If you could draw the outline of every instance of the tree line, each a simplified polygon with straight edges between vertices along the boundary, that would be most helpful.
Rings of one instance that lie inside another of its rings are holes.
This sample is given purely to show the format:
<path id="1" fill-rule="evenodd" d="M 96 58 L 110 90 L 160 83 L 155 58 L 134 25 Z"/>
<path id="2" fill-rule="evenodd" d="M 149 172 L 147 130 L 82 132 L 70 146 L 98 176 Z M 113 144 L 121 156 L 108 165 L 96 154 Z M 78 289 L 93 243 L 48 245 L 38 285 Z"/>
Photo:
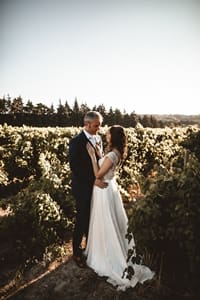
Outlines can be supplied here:
<path id="1" fill-rule="evenodd" d="M 127 128 L 130 127 L 135 127 L 139 123 L 144 127 L 158 128 L 162 128 L 167 125 L 169 126 L 172 124 L 167 124 L 151 115 L 137 115 L 134 111 L 129 114 L 126 111 L 122 112 L 118 109 L 113 109 L 111 106 L 108 112 L 103 104 L 96 106 L 90 107 L 86 104 L 79 104 L 76 97 L 71 108 L 67 100 L 63 105 L 60 100 L 57 108 L 54 107 L 53 104 L 49 107 L 41 103 L 34 105 L 32 101 L 28 100 L 25 104 L 21 96 L 16 97 L 12 99 L 9 95 L 6 97 L 0 98 L 0 125 L 6 124 L 14 126 L 21 126 L 25 125 L 29 126 L 46 127 L 51 126 L 49 127 L 61 126 L 59 127 L 76 126 L 83 126 L 83 117 L 88 110 L 95 110 L 99 111 L 102 115 L 104 119 L 104 125 L 110 126 L 114 124 L 119 124 Z"/>

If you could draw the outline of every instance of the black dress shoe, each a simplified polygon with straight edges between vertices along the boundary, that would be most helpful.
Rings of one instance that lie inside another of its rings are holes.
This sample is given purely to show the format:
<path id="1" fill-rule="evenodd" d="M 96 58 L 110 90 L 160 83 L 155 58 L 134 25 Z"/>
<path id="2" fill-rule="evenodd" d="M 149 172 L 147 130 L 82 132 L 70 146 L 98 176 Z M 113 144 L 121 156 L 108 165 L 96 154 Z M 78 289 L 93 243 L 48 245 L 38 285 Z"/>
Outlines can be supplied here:
<path id="1" fill-rule="evenodd" d="M 81 268 L 85 268 L 86 266 L 86 265 L 85 261 L 82 257 L 73 255 L 73 259 L 77 265 L 77 266 Z"/>

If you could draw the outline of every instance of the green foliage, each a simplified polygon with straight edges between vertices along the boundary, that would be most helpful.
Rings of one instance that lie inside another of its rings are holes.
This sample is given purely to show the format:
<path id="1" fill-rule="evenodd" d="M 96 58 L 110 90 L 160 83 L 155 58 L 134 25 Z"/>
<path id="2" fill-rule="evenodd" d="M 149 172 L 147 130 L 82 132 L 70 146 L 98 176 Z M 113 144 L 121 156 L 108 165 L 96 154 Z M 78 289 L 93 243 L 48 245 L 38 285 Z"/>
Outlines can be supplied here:
<path id="1" fill-rule="evenodd" d="M 182 146 L 194 153 L 199 161 L 200 161 L 200 131 L 196 129 L 195 131 L 194 128 L 189 127 L 187 131 L 188 137 L 188 138 L 181 143 Z"/>
<path id="2" fill-rule="evenodd" d="M 53 130 L 33 129 L 26 127 L 13 129 L 12 127 L 4 126 L 0 136 L 1 146 L 1 176 L 0 187 L 2 200 L 1 201 L 1 207 L 6 208 L 8 207 L 12 213 L 9 217 L 1 219 L 1 231 L 0 233 L 2 242 L 7 242 L 9 238 L 8 236 L 12 236 L 11 240 L 17 257 L 21 260 L 30 259 L 34 257 L 41 257 L 46 250 L 53 244 L 55 244 L 55 248 L 61 243 L 73 226 L 75 208 L 73 199 L 71 194 L 69 166 L 67 160 L 67 146 L 70 134 L 68 129 L 64 131 L 57 129 Z M 23 168 L 23 174 L 18 171 Z M 7 236 L 2 233 L 7 231 Z"/>
<path id="3" fill-rule="evenodd" d="M 146 129 L 138 125 L 134 128 L 126 129 L 128 140 L 128 154 L 117 175 L 118 184 L 124 200 L 130 201 L 129 187 L 137 183 L 141 189 L 141 197 L 126 205 L 129 218 L 129 231 L 126 238 L 133 232 L 137 247 L 137 256 L 133 248 L 128 260 L 145 259 L 153 269 L 162 274 L 163 278 L 173 279 L 175 283 L 177 278 L 190 280 L 199 273 L 198 267 L 200 260 L 200 235 L 199 231 L 200 223 L 200 208 L 199 204 L 200 192 L 199 131 L 196 127 L 180 128 Z M 59 250 L 66 234 L 73 226 L 75 209 L 70 187 L 71 177 L 68 161 L 68 143 L 70 138 L 80 130 L 80 128 L 46 128 L 12 127 L 4 125 L 0 131 L 0 183 L 1 207 L 10 208 L 11 214 L 4 218 L 0 219 L 0 240 L 12 243 L 16 254 L 19 258 L 44 257 L 49 261 L 56 253 L 55 244 Z M 100 132 L 105 146 L 105 133 L 108 127 L 103 127 Z M 128 268 L 126 275 L 131 276 L 132 269 Z M 162 263 L 162 272 L 159 270 Z"/>
<path id="4" fill-rule="evenodd" d="M 10 229 L 10 234 L 11 232 L 13 246 L 16 250 L 15 255 L 19 258 L 23 260 L 33 257 L 41 257 L 43 254 L 46 248 L 53 244 L 58 244 L 62 243 L 66 236 L 68 231 L 72 229 L 73 225 L 74 206 L 70 199 L 66 199 L 65 195 L 65 201 L 68 202 L 68 210 L 64 211 L 56 200 L 57 195 L 55 189 L 53 192 L 52 183 L 46 179 L 39 182 L 34 182 L 27 188 L 23 190 L 13 197 L 12 198 L 9 204 L 10 209 L 13 213 L 9 218 L 5 220 L 7 225 Z M 49 194 L 44 190 L 50 190 Z M 50 194 L 52 191 L 52 197 Z"/>
<path id="5" fill-rule="evenodd" d="M 199 231 L 200 221 L 199 217 L 200 213 L 199 201 L 200 197 L 200 163 L 196 160 L 194 156 L 190 156 L 187 161 L 185 166 L 181 168 L 177 168 L 175 163 L 170 171 L 166 169 L 157 172 L 157 175 L 152 178 L 148 178 L 148 182 L 146 188 L 146 193 L 142 199 L 134 204 L 130 220 L 129 229 L 134 234 L 139 252 L 144 253 L 146 248 L 151 253 L 155 253 L 160 254 L 160 258 L 164 253 L 164 275 L 171 274 L 171 279 L 178 281 L 177 278 L 181 280 L 186 277 L 190 279 L 199 273 L 200 251 L 200 235 Z M 183 155 L 182 160 L 184 160 L 184 151 L 179 153 L 180 156 Z M 158 264 L 156 267 L 159 268 Z"/>

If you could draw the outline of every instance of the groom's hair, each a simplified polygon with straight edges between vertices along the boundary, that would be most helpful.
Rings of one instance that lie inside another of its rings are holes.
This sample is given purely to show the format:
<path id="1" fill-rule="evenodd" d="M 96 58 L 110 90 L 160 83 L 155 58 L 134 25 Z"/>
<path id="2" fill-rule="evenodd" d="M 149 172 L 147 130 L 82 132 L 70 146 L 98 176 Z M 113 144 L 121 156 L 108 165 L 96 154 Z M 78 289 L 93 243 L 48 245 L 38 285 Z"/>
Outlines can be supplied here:
<path id="1" fill-rule="evenodd" d="M 98 118 L 102 124 L 103 120 L 103 117 L 99 112 L 95 111 L 89 111 L 85 114 L 84 119 L 84 123 L 90 121 L 92 121 Z"/>

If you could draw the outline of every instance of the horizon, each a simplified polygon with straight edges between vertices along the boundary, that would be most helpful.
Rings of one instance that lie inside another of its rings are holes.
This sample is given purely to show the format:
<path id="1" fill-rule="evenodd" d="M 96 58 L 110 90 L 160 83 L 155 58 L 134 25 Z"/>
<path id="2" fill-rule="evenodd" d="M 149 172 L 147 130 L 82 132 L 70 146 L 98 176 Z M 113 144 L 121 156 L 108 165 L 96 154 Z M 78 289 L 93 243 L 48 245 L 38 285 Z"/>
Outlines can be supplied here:
<path id="1" fill-rule="evenodd" d="M 155 115 L 162 116 L 184 116 L 188 117 L 192 116 L 200 116 L 200 113 L 192 114 L 191 114 L 171 113 L 165 113 L 161 114 L 157 113 L 138 113 L 134 111 L 128 112 L 125 110 L 124 109 L 122 110 L 117 107 L 107 107 L 102 103 L 97 104 L 99 105 L 94 104 L 97 108 L 102 105 L 104 105 L 106 114 L 107 112 L 108 114 L 110 109 L 112 109 L 114 112 L 116 108 L 117 109 L 120 110 L 121 114 L 127 113 L 128 114 L 134 113 L 137 115 L 148 115 L 157 116 Z M 3 96 L 7 101 L 8 96 L 12 100 L 16 98 L 21 97 L 22 98 L 23 106 L 25 106 L 29 100 L 30 101 L 31 101 L 34 106 L 37 106 L 37 104 L 41 104 L 45 105 L 49 108 L 50 108 L 52 104 L 55 111 L 59 107 L 55 107 L 53 103 L 49 105 L 41 102 L 35 102 L 30 99 L 24 102 L 23 99 L 20 94 L 18 97 L 13 97 L 12 99 L 8 93 L 7 98 L 5 95 Z M 82 104 L 87 105 L 90 110 L 92 110 L 94 106 L 92 107 L 86 104 L 88 103 L 85 102 L 83 103 L 79 103 L 78 99 L 76 99 L 79 106 L 79 109 Z M 72 107 L 74 103 L 73 102 L 71 106 L 67 101 L 68 104 L 71 109 L 73 109 L 73 107 Z M 61 102 L 62 106 L 66 104 Z"/>
<path id="2" fill-rule="evenodd" d="M 11 98 L 21 96 L 26 103 L 29 99 L 34 104 L 40 103 L 55 107 L 66 102 L 72 107 L 75 97 L 80 105 L 85 103 L 91 108 L 103 104 L 108 111 L 110 107 L 129 113 L 156 115 L 200 115 L 200 21 L 199 17 L 200 9 L 200 1 L 188 0 L 149 1 L 129 0 L 120 1 L 116 0 L 99 1 L 95 0 L 72 0 L 0 0 L 0 36 L 3 44 L 0 50 L 0 97 L 9 94 Z"/>

